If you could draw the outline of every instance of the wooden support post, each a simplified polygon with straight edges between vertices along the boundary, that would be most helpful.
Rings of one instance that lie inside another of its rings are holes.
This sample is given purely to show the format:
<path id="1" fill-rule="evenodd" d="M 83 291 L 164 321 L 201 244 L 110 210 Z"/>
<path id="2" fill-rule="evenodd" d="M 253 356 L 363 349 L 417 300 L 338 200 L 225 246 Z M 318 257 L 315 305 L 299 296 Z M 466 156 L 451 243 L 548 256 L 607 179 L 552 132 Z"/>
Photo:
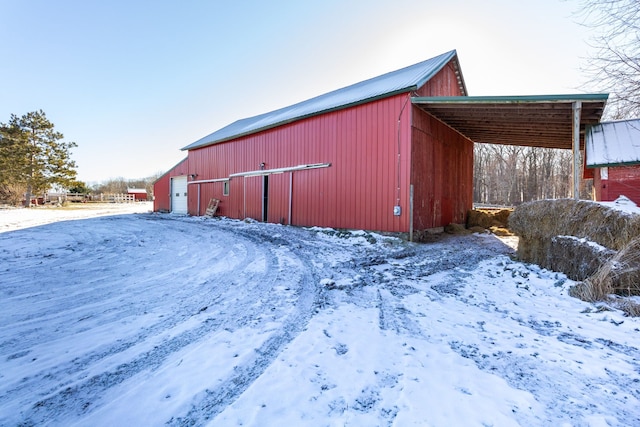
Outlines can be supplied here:
<path id="1" fill-rule="evenodd" d="M 575 101 L 572 106 L 573 114 L 573 125 L 572 129 L 573 143 L 573 160 L 572 164 L 573 186 L 573 198 L 578 200 L 580 196 L 580 174 L 581 170 L 580 153 L 580 127 L 582 103 L 581 101 Z"/>
<path id="2" fill-rule="evenodd" d="M 409 211 L 409 241 L 413 243 L 414 226 L 413 222 L 414 218 L 413 219 L 414 203 L 414 187 L 412 183 L 410 186 Z"/>

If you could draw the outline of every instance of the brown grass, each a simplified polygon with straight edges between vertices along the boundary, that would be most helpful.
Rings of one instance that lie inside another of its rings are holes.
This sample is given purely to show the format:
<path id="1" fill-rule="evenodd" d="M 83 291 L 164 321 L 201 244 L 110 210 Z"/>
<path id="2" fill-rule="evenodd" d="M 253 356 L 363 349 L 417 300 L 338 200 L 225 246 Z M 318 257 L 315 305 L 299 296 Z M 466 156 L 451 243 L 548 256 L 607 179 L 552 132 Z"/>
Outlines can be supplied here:
<path id="1" fill-rule="evenodd" d="M 616 294 L 622 296 L 636 296 L 640 295 L 640 236 L 633 240 L 623 249 L 616 254 L 593 275 L 585 280 L 585 284 L 588 289 L 590 301 L 601 300 L 612 294 Z"/>

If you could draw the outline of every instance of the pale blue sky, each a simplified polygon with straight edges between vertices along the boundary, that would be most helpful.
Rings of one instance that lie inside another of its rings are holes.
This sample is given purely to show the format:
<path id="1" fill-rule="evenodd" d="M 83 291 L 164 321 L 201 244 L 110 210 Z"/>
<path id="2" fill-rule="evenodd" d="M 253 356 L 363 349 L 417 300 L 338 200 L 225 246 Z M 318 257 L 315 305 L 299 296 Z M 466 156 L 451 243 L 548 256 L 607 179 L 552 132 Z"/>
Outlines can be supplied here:
<path id="1" fill-rule="evenodd" d="M 19 115 L 42 108 L 67 140 L 79 143 L 73 153 L 81 180 L 91 183 L 117 177 L 140 178 L 168 169 L 186 155 L 180 148 L 238 119 L 269 111 L 457 49 L 469 95 L 513 95 L 573 93 L 587 91 L 579 86 L 586 80 L 579 68 L 588 52 L 587 30 L 574 22 L 578 0 L 540 0 L 533 2 L 506 0 L 467 1 L 459 0 L 277 0 L 267 1 L 0 0 L 0 122 L 8 122 L 11 113 Z"/>

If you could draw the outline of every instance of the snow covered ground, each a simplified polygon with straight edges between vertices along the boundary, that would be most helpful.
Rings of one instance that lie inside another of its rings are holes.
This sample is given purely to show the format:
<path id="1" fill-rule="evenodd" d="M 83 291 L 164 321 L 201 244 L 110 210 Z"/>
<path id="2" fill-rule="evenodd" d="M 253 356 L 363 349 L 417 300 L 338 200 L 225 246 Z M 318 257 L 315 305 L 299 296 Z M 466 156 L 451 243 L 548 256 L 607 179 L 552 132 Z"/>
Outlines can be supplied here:
<path id="1" fill-rule="evenodd" d="M 251 222 L 185 217 L 148 213 L 149 204 L 70 210 L 0 210 L 0 425 L 126 426 L 131 425 L 300 426 L 640 426 L 640 321 L 569 297 L 567 291 L 572 282 L 562 275 L 512 260 L 513 250 L 491 235 L 442 236 L 427 244 L 413 244 L 371 233 L 299 228 Z"/>

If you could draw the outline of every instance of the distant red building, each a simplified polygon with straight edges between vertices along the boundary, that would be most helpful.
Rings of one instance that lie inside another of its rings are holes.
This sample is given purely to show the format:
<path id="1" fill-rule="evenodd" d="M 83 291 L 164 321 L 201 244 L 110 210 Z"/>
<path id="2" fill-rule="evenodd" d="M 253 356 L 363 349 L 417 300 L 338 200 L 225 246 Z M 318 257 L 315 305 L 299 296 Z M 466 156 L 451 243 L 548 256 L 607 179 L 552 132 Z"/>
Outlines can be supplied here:
<path id="1" fill-rule="evenodd" d="M 615 201 L 619 196 L 624 195 L 638 205 L 640 205 L 640 119 L 609 122 L 604 122 L 588 128 L 586 136 L 586 167 L 593 169 L 594 188 L 594 198 L 599 201 Z"/>
<path id="2" fill-rule="evenodd" d="M 132 195 L 133 195 L 136 201 L 147 201 L 148 199 L 147 189 L 128 188 L 127 190 L 127 194 Z"/>

